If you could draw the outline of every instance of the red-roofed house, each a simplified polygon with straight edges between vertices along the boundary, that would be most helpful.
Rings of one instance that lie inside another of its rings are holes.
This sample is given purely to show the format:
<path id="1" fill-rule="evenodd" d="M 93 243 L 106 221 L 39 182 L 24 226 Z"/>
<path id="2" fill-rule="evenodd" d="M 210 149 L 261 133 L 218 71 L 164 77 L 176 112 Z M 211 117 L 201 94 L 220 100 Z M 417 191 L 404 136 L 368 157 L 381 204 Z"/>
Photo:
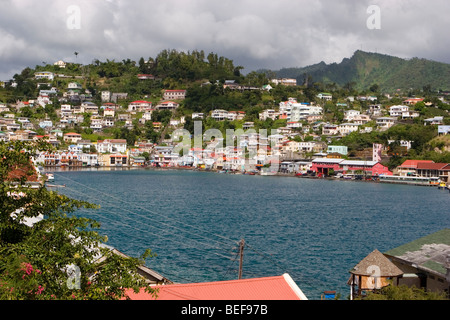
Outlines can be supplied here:
<path id="1" fill-rule="evenodd" d="M 131 289 L 127 293 L 131 300 L 309 300 L 288 274 L 284 274 L 280 276 L 222 281 L 201 283 L 179 284 L 174 284 L 158 286 L 153 287 L 159 290 L 156 298 L 142 290 L 138 293 L 134 293 Z"/>
<path id="2" fill-rule="evenodd" d="M 179 104 L 179 103 L 172 101 L 166 101 L 162 102 L 157 105 L 157 109 L 162 110 L 172 110 L 178 108 Z"/>
<path id="3" fill-rule="evenodd" d="M 77 133 L 71 132 L 69 133 L 64 134 L 64 141 L 73 143 L 77 143 L 78 141 L 82 139 L 82 135 Z"/>
<path id="4" fill-rule="evenodd" d="M 450 164 L 448 163 L 419 163 L 417 166 L 417 175 L 423 177 L 437 177 L 446 182 L 450 182 Z"/>
<path id="5" fill-rule="evenodd" d="M 419 102 L 421 102 L 425 100 L 422 98 L 410 98 L 406 100 L 402 103 L 409 105 L 413 105 Z"/>
<path id="6" fill-rule="evenodd" d="M 152 106 L 152 102 L 147 101 L 143 100 L 132 101 L 128 106 L 128 111 L 132 111 L 141 112 L 149 110 L 151 110 Z"/>
<path id="7" fill-rule="evenodd" d="M 417 165 L 420 163 L 433 163 L 433 161 L 431 160 L 405 160 L 401 165 L 397 167 L 397 174 L 401 176 L 405 176 L 416 175 Z"/>

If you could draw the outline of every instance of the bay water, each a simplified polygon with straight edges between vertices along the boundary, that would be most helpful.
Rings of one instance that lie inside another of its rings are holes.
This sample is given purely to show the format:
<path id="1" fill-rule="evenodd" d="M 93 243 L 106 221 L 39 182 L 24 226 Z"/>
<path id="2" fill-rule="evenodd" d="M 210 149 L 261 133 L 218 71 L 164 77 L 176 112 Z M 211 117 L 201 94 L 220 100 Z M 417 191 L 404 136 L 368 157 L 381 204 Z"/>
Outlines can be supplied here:
<path id="1" fill-rule="evenodd" d="M 287 272 L 310 300 L 319 300 L 323 291 L 335 290 L 343 300 L 349 297 L 350 288 L 346 283 L 350 276 L 349 270 L 375 249 L 383 252 L 450 226 L 450 192 L 432 187 L 290 177 L 241 175 L 183 170 L 137 169 L 53 171 L 56 185 L 66 185 L 58 192 L 100 205 L 98 210 L 80 210 L 75 214 L 95 219 L 101 223 L 100 233 L 108 236 L 107 244 L 130 256 L 139 257 L 148 247 L 157 255 L 147 261 L 146 265 L 176 283 L 204 282 L 237 279 L 239 266 L 239 241 L 244 240 L 242 278 L 276 276 Z"/>

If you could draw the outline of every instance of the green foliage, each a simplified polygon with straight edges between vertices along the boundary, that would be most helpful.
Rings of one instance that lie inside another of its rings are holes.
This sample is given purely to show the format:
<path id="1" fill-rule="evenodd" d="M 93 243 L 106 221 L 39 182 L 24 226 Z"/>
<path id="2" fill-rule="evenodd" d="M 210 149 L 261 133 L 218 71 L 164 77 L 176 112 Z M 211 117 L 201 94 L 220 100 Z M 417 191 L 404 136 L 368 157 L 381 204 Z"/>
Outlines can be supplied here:
<path id="1" fill-rule="evenodd" d="M 20 300 L 25 299 L 47 300 L 52 299 L 120 299 L 125 297 L 125 289 L 138 290 L 142 288 L 152 291 L 141 277 L 136 273 L 136 267 L 152 254 L 147 252 L 140 258 L 126 258 L 113 253 L 110 249 L 103 245 L 107 239 L 98 233 L 99 224 L 94 220 L 75 216 L 75 211 L 80 208 L 94 209 L 98 207 L 85 201 L 72 199 L 49 190 L 42 184 L 35 188 L 31 187 L 29 182 L 36 174 L 29 159 L 39 150 L 49 150 L 50 146 L 43 142 L 34 143 L 17 141 L 13 143 L 0 142 L 0 299 Z M 70 285 L 71 277 L 67 272 L 69 266 L 76 266 L 78 270 L 76 286 Z M 24 223 L 30 218 L 41 216 L 45 217 L 31 225 Z"/>
<path id="2" fill-rule="evenodd" d="M 379 290 L 374 292 L 369 292 L 366 297 L 359 299 L 368 300 L 431 300 L 448 300 L 448 297 L 443 293 L 428 291 L 414 287 L 409 287 L 405 285 L 396 286 L 394 285 L 389 285 Z"/>
<path id="3" fill-rule="evenodd" d="M 308 76 L 310 77 L 309 82 L 314 81 L 325 83 L 334 83 L 342 87 L 347 87 L 351 93 L 352 89 L 365 90 L 370 89 L 371 92 L 377 92 L 379 89 L 393 92 L 397 89 L 409 90 L 410 88 L 421 89 L 425 91 L 433 89 L 450 90 L 450 85 L 448 74 L 450 71 L 450 65 L 428 60 L 415 58 L 408 60 L 382 54 L 365 52 L 357 50 L 351 58 L 346 58 L 340 63 L 333 63 L 328 65 L 323 62 L 302 68 L 286 68 L 282 69 L 277 72 L 278 77 L 287 77 L 296 78 L 299 83 L 303 83 Z"/>

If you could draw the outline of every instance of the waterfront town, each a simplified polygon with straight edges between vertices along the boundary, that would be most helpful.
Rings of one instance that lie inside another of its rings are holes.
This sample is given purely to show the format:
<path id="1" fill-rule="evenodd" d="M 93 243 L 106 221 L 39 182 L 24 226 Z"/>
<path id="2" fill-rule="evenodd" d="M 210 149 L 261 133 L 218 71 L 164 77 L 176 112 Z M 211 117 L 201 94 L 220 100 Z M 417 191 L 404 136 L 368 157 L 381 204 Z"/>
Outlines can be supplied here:
<path id="1" fill-rule="evenodd" d="M 376 93 L 335 98 L 332 93 L 319 92 L 307 101 L 300 101 L 294 96 L 278 102 L 274 101 L 267 107 L 261 107 L 250 115 L 241 110 L 212 109 L 208 112 L 187 112 L 183 105 L 190 89 L 159 89 L 160 95 L 145 95 L 136 100 L 127 92 L 98 91 L 95 96 L 87 87 L 80 84 L 86 79 L 81 75 L 64 76 L 65 61 L 57 61 L 52 68 L 62 72 L 38 71 L 30 75 L 37 87 L 37 96 L 29 99 L 0 103 L 0 140 L 4 141 L 44 139 L 54 146 L 54 150 L 38 154 L 35 160 L 38 165 L 48 168 L 119 167 L 148 167 L 208 170 L 226 173 L 271 175 L 286 174 L 313 177 L 336 177 L 352 179 L 377 179 L 381 176 L 395 176 L 427 178 L 426 183 L 450 183 L 450 164 L 420 157 L 413 159 L 409 152 L 416 142 L 392 135 L 382 143 L 365 143 L 364 147 L 353 148 L 341 141 L 363 135 L 389 133 L 392 128 L 412 125 L 425 127 L 436 141 L 432 146 L 437 154 L 448 154 L 450 146 L 449 142 L 448 108 L 443 110 L 435 104 L 449 106 L 448 92 L 440 92 L 433 99 Z M 201 83 L 200 87 L 217 87 L 228 92 L 254 92 L 268 94 L 277 87 L 298 88 L 296 79 L 270 79 L 262 86 L 242 85 L 233 80 L 226 80 L 212 84 L 208 82 Z M 133 80 L 151 86 L 162 81 L 153 75 L 138 73 Z M 3 87 L 12 88 L 18 85 L 13 81 L 1 83 Z M 424 109 L 441 111 L 428 114 L 440 114 L 429 118 Z M 388 161 L 394 157 L 398 163 Z"/>
<path id="2" fill-rule="evenodd" d="M 38 91 L 37 97 L 15 100 L 5 99 L 0 104 L 0 140 L 5 142 L 46 140 L 54 149 L 35 154 L 34 162 L 50 179 L 52 170 L 76 170 L 84 168 L 99 168 L 104 170 L 152 168 L 209 171 L 225 174 L 239 174 L 269 176 L 293 176 L 303 178 L 327 178 L 396 183 L 407 183 L 448 188 L 450 181 L 450 163 L 445 161 L 450 150 L 449 93 L 440 91 L 430 97 L 399 93 L 395 94 L 383 94 L 376 90 L 363 94 L 342 96 L 342 92 L 319 90 L 312 95 L 303 93 L 309 89 L 297 84 L 296 79 L 280 78 L 267 79 L 263 85 L 241 84 L 234 80 L 200 83 L 193 90 L 221 90 L 228 93 L 256 93 L 264 97 L 271 96 L 271 90 L 286 90 L 285 99 L 273 100 L 256 108 L 189 108 L 184 104 L 190 97 L 190 88 L 166 88 L 157 77 L 151 74 L 137 73 L 133 79 L 136 84 L 158 88 L 141 96 L 125 91 L 98 90 L 94 93 L 84 84 L 86 79 L 83 75 L 67 75 L 54 71 L 67 67 L 64 61 L 57 61 L 51 71 L 37 71 L 28 78 Z M 352 300 L 367 291 L 381 288 L 393 279 L 398 283 L 421 286 L 431 291 L 448 292 L 448 262 L 441 253 L 448 252 L 448 228 L 438 232 L 391 250 L 383 254 L 375 250 L 351 269 L 348 282 Z M 197 299 L 208 299 L 232 283 L 233 292 L 217 296 L 217 298 L 236 299 L 236 287 L 242 284 L 240 280 L 199 284 L 174 284 L 153 270 L 140 266 L 140 272 L 152 285 L 161 285 L 159 299 L 174 299 L 176 295 L 186 294 L 194 285 L 198 291 Z M 287 273 L 280 276 L 247 280 L 245 286 L 259 292 L 271 292 L 263 289 L 271 281 L 282 287 L 282 299 L 304 300 L 308 299 Z M 383 271 L 382 278 L 374 278 L 365 271 L 375 265 Z M 21 85 L 14 81 L 2 82 L 3 93 Z M 131 299 L 154 299 L 146 293 L 129 293 Z M 324 290 L 323 299 L 336 299 L 336 292 Z M 406 128 L 417 130 L 415 137 Z M 261 299 L 273 299 L 269 293 Z M 124 255 L 116 250 L 113 254 Z"/>

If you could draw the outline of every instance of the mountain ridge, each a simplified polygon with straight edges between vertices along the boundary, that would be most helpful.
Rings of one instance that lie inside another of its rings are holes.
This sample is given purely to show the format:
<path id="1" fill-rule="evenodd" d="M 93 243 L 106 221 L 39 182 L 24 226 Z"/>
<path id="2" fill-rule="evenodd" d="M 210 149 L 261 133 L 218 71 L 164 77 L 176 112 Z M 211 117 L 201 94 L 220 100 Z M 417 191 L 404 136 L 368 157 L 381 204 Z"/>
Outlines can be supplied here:
<path id="1" fill-rule="evenodd" d="M 276 71 L 270 71 L 280 78 L 293 78 L 297 79 L 297 84 L 304 84 L 306 80 L 331 84 L 334 83 L 342 87 L 352 83 L 357 90 L 367 90 L 373 85 L 378 85 L 381 90 L 388 91 L 394 91 L 398 89 L 406 90 L 411 89 L 421 89 L 426 86 L 430 87 L 434 90 L 450 90 L 450 64 L 416 57 L 409 59 L 405 59 L 385 54 L 362 51 L 358 50 L 349 58 L 345 58 L 339 63 L 334 62 L 327 65 L 324 61 L 304 67 L 283 68 Z"/>

